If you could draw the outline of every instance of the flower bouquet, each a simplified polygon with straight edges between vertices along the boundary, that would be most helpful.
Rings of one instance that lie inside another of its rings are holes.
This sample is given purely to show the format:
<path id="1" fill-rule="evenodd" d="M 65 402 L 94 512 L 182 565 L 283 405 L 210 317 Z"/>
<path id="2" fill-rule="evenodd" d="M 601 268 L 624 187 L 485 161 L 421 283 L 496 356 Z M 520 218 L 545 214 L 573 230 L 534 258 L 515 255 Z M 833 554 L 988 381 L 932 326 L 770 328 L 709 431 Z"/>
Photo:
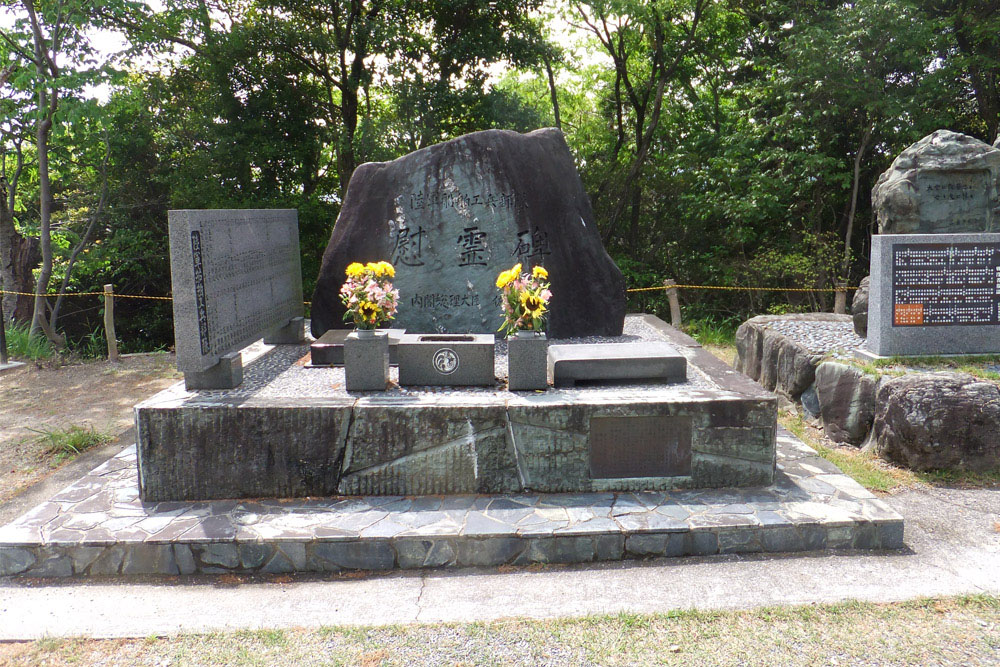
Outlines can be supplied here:
<path id="1" fill-rule="evenodd" d="M 541 266 L 535 266 L 530 273 L 522 273 L 522 265 L 518 263 L 510 269 L 501 273 L 497 278 L 496 285 L 503 293 L 503 313 L 505 321 L 497 331 L 503 331 L 508 336 L 520 331 L 541 332 L 545 330 L 547 308 L 552 295 L 549 286 L 547 270 Z"/>
<path id="2" fill-rule="evenodd" d="M 346 309 L 344 321 L 352 320 L 358 330 L 373 330 L 392 319 L 396 313 L 399 295 L 397 290 L 393 288 L 392 279 L 395 275 L 394 267 L 386 261 L 363 263 L 353 262 L 345 270 L 347 278 L 340 291 L 340 297 Z"/>

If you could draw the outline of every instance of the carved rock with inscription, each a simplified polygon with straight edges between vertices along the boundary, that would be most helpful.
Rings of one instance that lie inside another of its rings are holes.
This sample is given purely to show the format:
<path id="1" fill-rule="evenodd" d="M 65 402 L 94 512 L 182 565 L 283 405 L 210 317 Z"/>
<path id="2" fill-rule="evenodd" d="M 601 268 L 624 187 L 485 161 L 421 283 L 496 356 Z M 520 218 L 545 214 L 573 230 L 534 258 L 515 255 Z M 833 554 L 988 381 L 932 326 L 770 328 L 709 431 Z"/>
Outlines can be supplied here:
<path id="1" fill-rule="evenodd" d="M 552 289 L 548 331 L 550 339 L 594 335 L 621 335 L 625 311 L 624 278 L 603 247 L 589 201 L 561 132 L 551 127 L 525 134 L 498 130 L 477 132 L 409 154 L 391 162 L 363 164 L 354 171 L 339 218 L 326 248 L 312 303 L 312 334 L 317 337 L 329 329 L 345 327 L 339 293 L 348 263 L 387 259 L 396 266 L 395 285 L 402 295 L 394 326 L 414 332 L 495 333 L 502 322 L 501 301 L 494 283 L 498 274 L 520 261 L 526 269 L 543 264 L 550 274 Z"/>
<path id="2" fill-rule="evenodd" d="M 872 191 L 873 207 L 876 211 L 880 234 L 990 232 L 1000 230 L 1000 150 L 970 136 L 946 130 L 937 130 L 904 150 L 879 178 Z"/>

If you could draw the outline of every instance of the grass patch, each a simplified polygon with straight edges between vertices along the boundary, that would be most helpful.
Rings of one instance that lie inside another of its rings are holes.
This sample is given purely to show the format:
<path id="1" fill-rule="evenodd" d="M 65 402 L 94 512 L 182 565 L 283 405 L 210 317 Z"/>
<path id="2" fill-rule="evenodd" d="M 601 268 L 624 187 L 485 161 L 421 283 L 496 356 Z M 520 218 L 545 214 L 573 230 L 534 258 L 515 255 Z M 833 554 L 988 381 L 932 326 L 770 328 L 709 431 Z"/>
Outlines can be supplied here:
<path id="1" fill-rule="evenodd" d="M 938 486 L 968 488 L 983 488 L 1000 486 L 1000 469 L 995 470 L 975 472 L 971 471 L 945 470 L 939 470 L 913 473 L 919 480 L 929 485 Z"/>
<path id="2" fill-rule="evenodd" d="M 927 356 L 901 357 L 893 357 L 863 361 L 859 360 L 850 360 L 851 364 L 866 374 L 878 377 L 883 375 L 900 376 L 916 371 L 932 371 L 947 370 L 969 374 L 976 378 L 1000 384 L 1000 373 L 987 367 L 1000 365 L 1000 355 L 972 355 L 957 357 Z"/>
<path id="3" fill-rule="evenodd" d="M 51 359 L 57 355 L 57 351 L 44 335 L 38 334 L 30 334 L 29 325 L 18 322 L 13 322 L 5 327 L 6 338 L 9 356 L 15 359 L 35 361 L 42 361 Z"/>
<path id="4" fill-rule="evenodd" d="M 30 430 L 39 434 L 37 441 L 46 446 L 46 453 L 54 457 L 57 462 L 72 458 L 91 448 L 107 444 L 114 440 L 114 436 L 109 433 L 97 431 L 91 427 L 85 428 L 76 425 L 65 428 L 46 430 Z"/>
<path id="5" fill-rule="evenodd" d="M 779 416 L 779 423 L 816 451 L 817 455 L 829 461 L 864 487 L 872 491 L 888 492 L 913 486 L 922 481 L 917 473 L 896 467 L 880 459 L 870 452 L 858 449 L 836 448 L 827 447 L 810 431 L 801 414 L 797 413 Z"/>
<path id="6" fill-rule="evenodd" d="M 169 636 L 155 640 L 114 640 L 54 639 L 0 645 L 0 663 L 13 665 L 64 664 L 275 665 L 578 665 L 725 664 L 758 665 L 869 664 L 890 665 L 931 664 L 984 664 L 994 662 L 1000 641 L 1000 598 L 981 595 L 883 604 L 855 602 L 791 607 L 773 607 L 749 611 L 703 611 L 681 610 L 658 614 L 623 613 L 582 618 L 538 621 L 519 619 L 467 624 L 429 624 L 359 628 L 331 627 L 314 630 L 277 630 L 283 641 L 272 642 L 268 631 Z"/>
<path id="7" fill-rule="evenodd" d="M 728 322 L 716 322 L 709 320 L 693 320 L 682 325 L 682 330 L 704 346 L 726 347 L 735 345 L 735 339 L 736 325 Z"/>

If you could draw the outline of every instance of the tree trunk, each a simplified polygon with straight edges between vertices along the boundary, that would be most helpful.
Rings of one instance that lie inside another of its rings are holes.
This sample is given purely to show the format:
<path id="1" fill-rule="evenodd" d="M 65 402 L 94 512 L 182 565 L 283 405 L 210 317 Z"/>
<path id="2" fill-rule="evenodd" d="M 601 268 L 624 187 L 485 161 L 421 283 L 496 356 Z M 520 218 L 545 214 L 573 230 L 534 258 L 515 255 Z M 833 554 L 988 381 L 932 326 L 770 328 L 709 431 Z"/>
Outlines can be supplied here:
<path id="1" fill-rule="evenodd" d="M 51 240 L 51 218 L 52 198 L 48 159 L 48 141 L 52 123 L 52 116 L 48 111 L 52 105 L 44 88 L 39 94 L 39 117 L 36 134 L 36 144 L 38 159 L 38 168 L 40 211 L 40 235 L 41 267 L 35 287 L 35 295 L 31 329 L 32 334 L 42 330 L 51 338 L 54 334 L 48 327 L 46 294 L 53 267 L 53 260 Z M 45 72 L 39 72 L 43 77 Z"/>
<path id="2" fill-rule="evenodd" d="M 847 281 L 851 266 L 851 246 L 859 185 L 860 165 L 874 129 L 874 124 L 869 124 L 863 134 L 854 159 L 851 198 L 844 239 L 844 253 L 841 268 L 841 278 Z"/>
<path id="3" fill-rule="evenodd" d="M 550 94 L 553 110 L 555 126 L 560 130 L 562 129 L 561 124 L 560 112 L 556 86 L 554 78 L 554 74 L 550 59 L 547 55 L 544 58 L 544 63 L 547 75 Z"/>
<path id="4" fill-rule="evenodd" d="M 39 244 L 38 239 L 21 235 L 17 230 L 14 219 L 14 209 L 16 202 L 16 192 L 23 166 L 23 156 L 20 143 L 15 142 L 17 161 L 13 174 L 8 178 L 5 163 L 0 181 L 0 289 L 6 292 L 18 292 L 23 294 L 3 294 L 2 299 L 4 316 L 7 321 L 29 322 L 32 314 L 32 297 L 24 294 L 34 292 L 34 281 L 33 270 L 40 261 Z"/>
<path id="5" fill-rule="evenodd" d="M 21 235 L 13 225 L 13 219 L 3 215 L 0 219 L 0 277 L 2 277 L 2 289 L 7 292 L 34 293 L 33 271 L 41 259 L 38 239 Z M 3 294 L 3 312 L 8 321 L 28 322 L 31 318 L 33 297 L 24 295 Z"/>

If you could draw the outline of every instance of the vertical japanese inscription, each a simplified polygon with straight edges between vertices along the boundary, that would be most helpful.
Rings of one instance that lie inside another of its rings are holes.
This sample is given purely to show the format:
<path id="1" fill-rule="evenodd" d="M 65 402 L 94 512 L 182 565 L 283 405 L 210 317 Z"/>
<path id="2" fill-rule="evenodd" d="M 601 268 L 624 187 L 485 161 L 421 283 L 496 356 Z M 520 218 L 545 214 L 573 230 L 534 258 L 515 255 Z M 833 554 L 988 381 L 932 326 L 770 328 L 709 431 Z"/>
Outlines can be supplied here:
<path id="1" fill-rule="evenodd" d="M 209 327 L 205 286 L 201 239 L 200 231 L 191 231 L 192 261 L 194 276 L 194 292 L 201 351 L 204 356 L 211 352 L 211 339 L 209 333 Z"/>

